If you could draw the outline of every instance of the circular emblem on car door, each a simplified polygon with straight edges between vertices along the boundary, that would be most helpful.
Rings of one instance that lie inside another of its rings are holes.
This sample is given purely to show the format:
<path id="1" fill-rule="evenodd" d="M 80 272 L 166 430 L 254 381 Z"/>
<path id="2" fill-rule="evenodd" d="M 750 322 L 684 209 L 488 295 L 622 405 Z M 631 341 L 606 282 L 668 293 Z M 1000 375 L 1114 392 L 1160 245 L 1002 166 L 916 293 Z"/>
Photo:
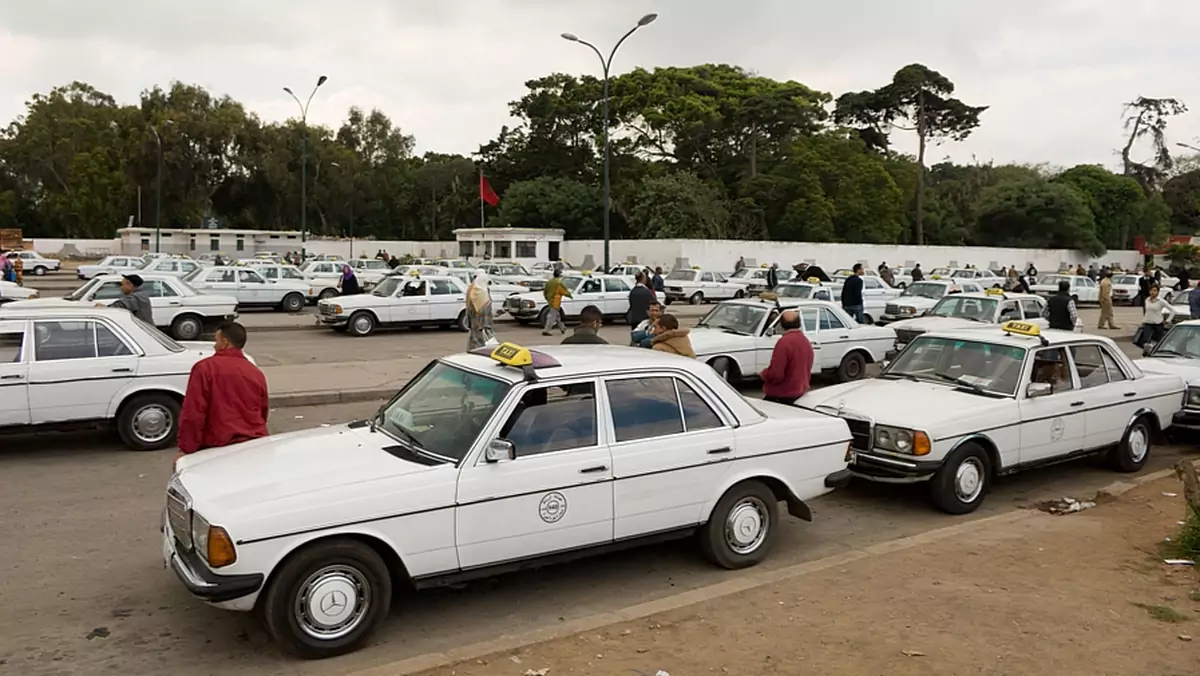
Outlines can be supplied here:
<path id="1" fill-rule="evenodd" d="M 1065 433 L 1065 421 L 1061 418 L 1056 418 L 1052 421 L 1051 428 L 1051 436 L 1053 441 L 1058 441 L 1062 439 Z"/>
<path id="2" fill-rule="evenodd" d="M 545 495 L 542 499 L 539 505 L 539 514 L 541 519 L 547 523 L 553 523 L 557 522 L 563 518 L 567 510 L 567 502 L 565 496 L 558 492 L 552 492 Z"/>

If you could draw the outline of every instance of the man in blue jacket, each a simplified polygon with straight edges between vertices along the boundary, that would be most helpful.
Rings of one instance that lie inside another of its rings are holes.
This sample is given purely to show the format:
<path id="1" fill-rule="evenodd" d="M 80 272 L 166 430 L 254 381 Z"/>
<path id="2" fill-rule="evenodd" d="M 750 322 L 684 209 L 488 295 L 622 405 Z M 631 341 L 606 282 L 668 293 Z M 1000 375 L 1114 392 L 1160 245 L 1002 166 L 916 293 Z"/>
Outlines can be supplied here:
<path id="1" fill-rule="evenodd" d="M 853 275 L 844 281 L 841 296 L 841 300 L 844 310 L 853 317 L 860 324 L 864 322 L 863 282 L 862 277 L 864 272 L 862 264 L 855 264 L 853 268 Z"/>

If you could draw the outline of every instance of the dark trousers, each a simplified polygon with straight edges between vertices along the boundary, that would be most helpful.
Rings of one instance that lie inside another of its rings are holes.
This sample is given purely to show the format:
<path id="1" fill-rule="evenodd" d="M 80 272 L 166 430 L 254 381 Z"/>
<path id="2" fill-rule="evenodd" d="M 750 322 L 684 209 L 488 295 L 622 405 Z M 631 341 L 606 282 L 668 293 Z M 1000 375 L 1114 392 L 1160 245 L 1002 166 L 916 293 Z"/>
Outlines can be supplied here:
<path id="1" fill-rule="evenodd" d="M 793 405 L 796 398 L 783 397 L 769 396 L 764 396 L 764 400 L 775 403 L 787 405 Z"/>

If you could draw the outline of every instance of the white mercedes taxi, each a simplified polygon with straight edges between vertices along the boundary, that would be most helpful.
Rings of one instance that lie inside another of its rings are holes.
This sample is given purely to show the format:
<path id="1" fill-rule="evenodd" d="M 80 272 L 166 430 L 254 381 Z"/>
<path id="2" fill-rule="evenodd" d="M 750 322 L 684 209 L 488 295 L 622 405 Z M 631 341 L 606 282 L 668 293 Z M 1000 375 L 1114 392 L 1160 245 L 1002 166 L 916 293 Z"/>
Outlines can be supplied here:
<path id="1" fill-rule="evenodd" d="M 62 429 L 113 423 L 127 448 L 148 452 L 174 446 L 180 410 L 191 368 L 199 360 L 214 353 L 209 343 L 178 343 L 123 309 L 77 307 L 6 308 L 0 312 L 0 434 L 18 429 Z"/>
<path id="2" fill-rule="evenodd" d="M 371 292 L 325 299 L 318 302 L 318 321 L 338 332 L 358 336 L 368 336 L 380 327 L 407 326 L 434 326 L 467 330 L 465 306 L 467 287 L 457 278 L 449 275 L 427 276 L 389 274 Z"/>
<path id="3" fill-rule="evenodd" d="M 1187 388 L 1184 406 L 1172 419 L 1172 427 L 1183 430 L 1200 431 L 1200 320 L 1182 321 L 1170 329 L 1162 340 L 1148 349 L 1145 357 L 1134 361 L 1145 372 L 1180 376 L 1186 383 Z"/>
<path id="4" fill-rule="evenodd" d="M 909 284 L 899 296 L 888 301 L 876 323 L 886 324 L 923 315 L 932 308 L 945 296 L 958 293 L 983 293 L 985 289 L 978 284 L 971 282 L 961 283 L 947 279 L 925 280 Z"/>
<path id="5" fill-rule="evenodd" d="M 1034 285 L 1030 286 L 1030 291 L 1035 294 L 1047 297 L 1055 295 L 1058 291 L 1059 282 L 1066 281 L 1070 288 L 1070 295 L 1077 304 L 1094 303 L 1099 303 L 1099 290 L 1098 283 L 1087 276 L 1061 273 L 1042 276 Z"/>
<path id="6" fill-rule="evenodd" d="M 685 268 L 671 271 L 664 280 L 666 302 L 685 301 L 695 305 L 706 302 L 745 297 L 749 295 L 746 284 L 728 280 L 723 274 L 698 268 Z"/>
<path id="7" fill-rule="evenodd" d="M 916 318 L 897 321 L 887 325 L 896 332 L 896 353 L 916 337 L 926 332 L 987 327 L 1012 321 L 1023 321 L 1036 325 L 1042 330 L 1049 329 L 1049 322 L 1041 316 L 1047 304 L 1044 298 L 1030 294 L 1007 293 L 1000 289 L 991 288 L 983 293 L 967 293 L 953 294 L 943 298 L 925 314 Z M 1081 331 L 1082 324 L 1076 328 Z"/>
<path id="8" fill-rule="evenodd" d="M 1179 376 L 1144 372 L 1108 338 L 1070 332 L 1045 331 L 1025 322 L 1009 322 L 1002 327 L 928 333 L 914 339 L 875 379 L 814 390 L 797 401 L 796 405 L 844 418 L 851 427 L 855 457 L 850 467 L 852 476 L 875 481 L 899 483 L 928 482 L 933 503 L 952 515 L 972 512 L 981 505 L 992 481 L 998 476 L 1093 454 L 1105 454 L 1113 469 L 1126 472 L 1140 471 L 1149 456 L 1153 439 L 1183 406 L 1184 382 Z"/>
<path id="9" fill-rule="evenodd" d="M 36 299 L 40 297 L 40 293 L 37 289 L 8 281 L 0 281 L 0 304 L 26 300 Z"/>
<path id="10" fill-rule="evenodd" d="M 832 477 L 845 472 L 850 435 L 845 421 L 788 406 L 746 400 L 701 362 L 650 350 L 594 345 L 549 346 L 535 351 L 506 344 L 434 360 L 369 420 L 275 436 L 183 457 L 167 488 L 162 547 L 164 557 L 189 592 L 229 611 L 258 611 L 271 635 L 289 651 L 313 659 L 357 650 L 387 615 L 396 586 L 432 587 L 695 533 L 700 549 L 718 566 L 735 570 L 765 560 L 783 527 L 779 503 L 800 520 L 813 520 L 809 501 L 831 490 Z"/>
<path id="11" fill-rule="evenodd" d="M 716 372 L 731 383 L 760 376 L 770 363 L 773 350 L 784 330 L 778 325 L 782 309 L 796 309 L 801 315 L 801 327 L 813 346 L 815 363 L 814 370 L 835 374 L 839 381 L 846 382 L 866 377 L 868 364 L 882 361 L 895 342 L 895 333 L 889 328 L 858 324 L 838 306 L 826 301 L 781 298 L 776 302 L 754 299 L 724 301 L 713 308 L 688 335 L 698 359 L 711 365 Z"/>
<path id="12" fill-rule="evenodd" d="M 598 307 L 606 319 L 629 322 L 629 294 L 636 282 L 633 278 L 614 275 L 591 277 L 573 273 L 562 275 L 562 282 L 572 296 L 562 298 L 562 310 L 565 319 L 569 321 L 577 318 L 584 307 L 591 305 Z M 519 323 L 525 325 L 535 321 L 544 327 L 548 307 L 543 290 L 507 296 L 503 302 L 503 309 Z M 666 296 L 661 292 L 655 292 L 660 303 L 665 303 Z"/>

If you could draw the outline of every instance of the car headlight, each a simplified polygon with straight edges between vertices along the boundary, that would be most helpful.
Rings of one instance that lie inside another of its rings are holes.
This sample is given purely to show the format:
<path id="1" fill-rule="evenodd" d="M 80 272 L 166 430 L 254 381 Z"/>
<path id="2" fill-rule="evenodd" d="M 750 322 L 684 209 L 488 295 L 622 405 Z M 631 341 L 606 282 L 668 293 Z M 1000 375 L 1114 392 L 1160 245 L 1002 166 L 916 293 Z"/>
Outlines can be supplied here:
<path id="1" fill-rule="evenodd" d="M 30 298 L 33 299 L 39 298 L 40 296 L 39 292 L 35 291 L 31 293 Z"/>
<path id="2" fill-rule="evenodd" d="M 519 284 L 517 285 L 524 287 L 529 287 L 531 282 L 527 281 L 520 281 L 516 283 Z"/>
<path id="3" fill-rule="evenodd" d="M 212 525 L 198 513 L 193 512 L 192 523 L 192 538 L 194 545 L 194 550 L 213 568 L 219 568 L 233 564 L 237 558 L 232 539 L 224 528 Z"/>
<path id="4" fill-rule="evenodd" d="M 901 308 L 900 307 L 901 313 L 906 314 L 913 315 L 917 313 L 916 307 L 906 306 Z"/>
<path id="5" fill-rule="evenodd" d="M 931 451 L 931 445 L 927 433 L 902 428 L 880 425 L 875 428 L 875 435 L 874 446 L 878 449 L 917 456 L 926 455 Z"/>
<path id="6" fill-rule="evenodd" d="M 1185 391 L 1185 407 L 1191 407 L 1200 408 L 1200 387 L 1194 387 L 1188 386 Z"/>
<path id="7" fill-rule="evenodd" d="M 342 306 L 338 305 L 333 305 L 332 307 L 334 314 L 343 314 L 344 310 Z"/>
<path id="8" fill-rule="evenodd" d="M 522 301 L 522 308 L 532 309 L 536 307 L 536 302 L 529 300 Z"/>

